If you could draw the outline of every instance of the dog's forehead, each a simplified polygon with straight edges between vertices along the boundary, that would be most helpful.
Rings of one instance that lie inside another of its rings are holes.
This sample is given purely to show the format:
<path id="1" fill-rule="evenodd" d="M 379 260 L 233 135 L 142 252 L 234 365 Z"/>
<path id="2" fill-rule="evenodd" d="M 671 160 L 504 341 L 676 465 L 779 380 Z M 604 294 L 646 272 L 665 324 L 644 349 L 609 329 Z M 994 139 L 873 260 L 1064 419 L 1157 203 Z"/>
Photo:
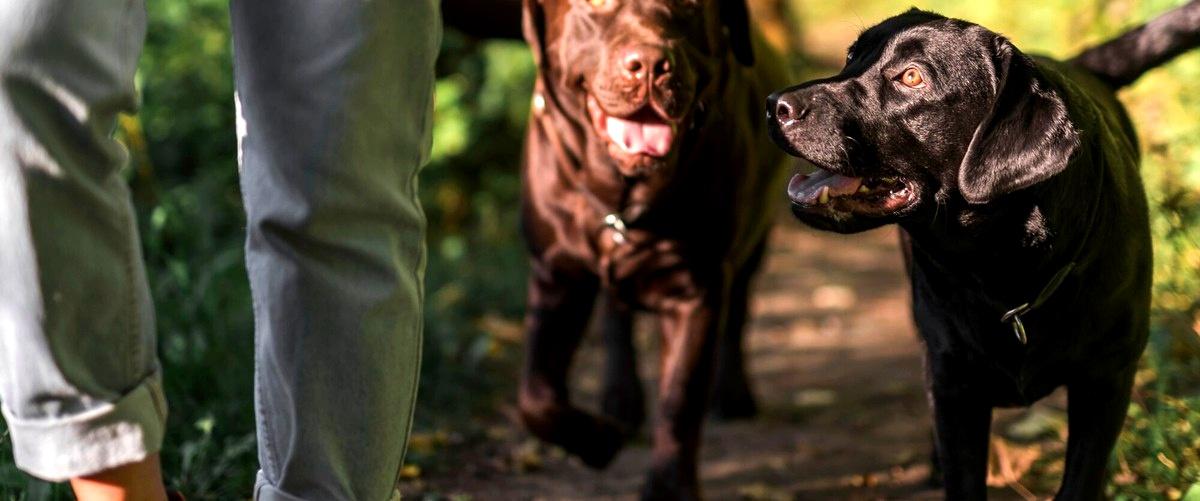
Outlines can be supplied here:
<path id="1" fill-rule="evenodd" d="M 552 40 L 565 33 L 582 33 L 585 38 L 597 41 L 607 39 L 623 39 L 645 37 L 652 39 L 667 38 L 685 38 L 694 35 L 697 29 L 707 26 L 716 18 L 719 0 L 606 0 L 598 5 L 589 0 L 544 0 L 550 4 L 555 4 L 554 8 L 547 8 L 548 34 Z"/>
<path id="2" fill-rule="evenodd" d="M 719 5 L 719 0 L 527 0 L 541 3 L 546 12 L 553 18 L 560 18 L 568 12 L 580 15 L 598 15 L 602 17 L 614 17 L 613 13 L 636 17 L 666 19 L 695 16 Z"/>
<path id="3" fill-rule="evenodd" d="M 913 9 L 888 19 L 863 31 L 848 50 L 847 59 L 851 61 L 869 53 L 881 51 L 890 44 L 900 35 L 916 31 L 920 27 L 932 24 L 939 21 L 948 21 L 948 18 L 935 13 Z"/>
<path id="4" fill-rule="evenodd" d="M 712 4 L 716 4 L 719 0 L 528 0 L 542 4 L 544 8 L 555 10 L 578 8 L 589 11 L 604 12 L 616 9 L 626 9 L 631 8 L 635 9 L 656 8 L 666 9 L 684 7 L 706 6 Z"/>

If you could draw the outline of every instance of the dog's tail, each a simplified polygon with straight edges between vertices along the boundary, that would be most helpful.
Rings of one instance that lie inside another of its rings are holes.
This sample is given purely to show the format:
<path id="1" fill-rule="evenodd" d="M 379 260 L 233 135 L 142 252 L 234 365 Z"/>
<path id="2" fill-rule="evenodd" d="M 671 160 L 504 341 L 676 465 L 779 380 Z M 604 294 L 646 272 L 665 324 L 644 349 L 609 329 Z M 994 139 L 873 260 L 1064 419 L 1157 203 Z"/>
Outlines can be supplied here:
<path id="1" fill-rule="evenodd" d="M 1193 48 L 1200 47 L 1200 0 L 1191 0 L 1186 4 L 1170 11 L 1120 36 L 1085 50 L 1073 59 L 1072 63 L 1092 73 L 1115 89 L 1131 84 L 1146 72 Z"/>

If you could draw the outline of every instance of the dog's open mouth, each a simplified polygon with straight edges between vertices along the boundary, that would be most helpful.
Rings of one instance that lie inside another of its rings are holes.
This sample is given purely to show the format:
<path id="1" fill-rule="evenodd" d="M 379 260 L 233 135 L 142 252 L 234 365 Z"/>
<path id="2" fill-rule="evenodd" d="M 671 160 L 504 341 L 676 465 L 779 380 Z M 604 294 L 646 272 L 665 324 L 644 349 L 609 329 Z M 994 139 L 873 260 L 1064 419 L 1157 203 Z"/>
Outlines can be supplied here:
<path id="1" fill-rule="evenodd" d="M 841 175 L 821 169 L 811 174 L 797 174 L 789 181 L 788 194 L 794 206 L 802 209 L 817 210 L 831 210 L 872 215 L 887 215 L 901 210 L 911 205 L 915 200 L 916 194 L 907 182 L 898 177 L 890 176 L 868 177 L 853 177 Z"/>
<path id="2" fill-rule="evenodd" d="M 587 101 L 587 106 L 593 126 L 598 133 L 606 137 L 610 143 L 619 153 L 630 156 L 642 156 L 658 159 L 664 158 L 670 154 L 675 141 L 678 128 L 677 124 L 664 118 L 652 107 L 648 105 L 628 116 L 620 117 L 609 115 L 599 104 L 595 98 L 589 95 Z"/>

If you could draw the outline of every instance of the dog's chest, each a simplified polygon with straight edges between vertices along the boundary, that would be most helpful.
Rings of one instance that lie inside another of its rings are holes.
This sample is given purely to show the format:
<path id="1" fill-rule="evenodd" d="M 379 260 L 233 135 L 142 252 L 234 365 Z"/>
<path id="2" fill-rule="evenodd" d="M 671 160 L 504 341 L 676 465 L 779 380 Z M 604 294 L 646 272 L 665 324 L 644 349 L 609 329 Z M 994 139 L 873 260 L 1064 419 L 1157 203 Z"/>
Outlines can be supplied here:
<path id="1" fill-rule="evenodd" d="M 683 268 L 685 262 L 683 245 L 677 240 L 663 237 L 651 231 L 626 226 L 623 230 L 607 225 L 596 232 L 592 242 L 593 260 L 597 274 L 606 287 L 618 287 L 626 283 L 634 282 L 645 283 L 651 276 Z"/>
<path id="2" fill-rule="evenodd" d="M 671 298 L 694 296 L 707 282 L 695 272 L 699 269 L 720 268 L 704 264 L 712 259 L 706 254 L 693 252 L 698 246 L 688 244 L 683 238 L 654 224 L 645 224 L 641 219 L 630 222 L 604 221 L 597 222 L 581 218 L 573 222 L 580 233 L 588 235 L 584 253 L 578 257 L 585 261 L 599 279 L 603 287 L 625 302 L 635 306 L 653 309 Z"/>
<path id="3" fill-rule="evenodd" d="M 976 388 L 996 406 L 1025 406 L 1043 398 L 1063 383 L 1072 363 L 1061 343 L 1065 337 L 1060 323 L 1047 318 L 1040 312 L 1033 312 L 1025 318 L 1026 343 L 1020 341 L 1011 324 L 1001 321 L 1001 313 L 980 301 L 972 301 L 969 293 L 961 293 L 952 299 L 946 298 L 934 305 L 919 295 L 913 300 L 919 330 L 932 356 L 931 363 L 956 367 L 954 379 Z"/>
<path id="4" fill-rule="evenodd" d="M 990 390 L 983 394 L 990 396 L 992 405 L 1001 407 L 1028 406 L 1043 398 L 1066 382 L 1062 376 L 1066 369 L 1064 360 L 1048 361 L 1035 361 L 1028 357 L 995 357 L 978 367 L 977 377 L 982 385 Z"/>

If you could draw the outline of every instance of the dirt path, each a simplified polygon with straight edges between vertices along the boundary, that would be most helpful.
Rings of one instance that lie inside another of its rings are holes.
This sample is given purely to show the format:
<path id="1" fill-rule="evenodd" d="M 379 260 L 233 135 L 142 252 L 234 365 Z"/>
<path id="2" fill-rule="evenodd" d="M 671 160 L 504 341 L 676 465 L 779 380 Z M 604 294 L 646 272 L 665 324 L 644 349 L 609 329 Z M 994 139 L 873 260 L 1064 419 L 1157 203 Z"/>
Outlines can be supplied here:
<path id="1" fill-rule="evenodd" d="M 907 290 L 894 227 L 851 237 L 815 232 L 786 219 L 777 228 L 766 266 L 757 283 L 749 339 L 749 366 L 764 413 L 754 421 L 706 425 L 702 467 L 703 485 L 707 499 L 939 499 L 938 491 L 924 487 L 928 477 L 929 419 L 922 387 L 919 348 L 910 319 Z M 643 440 L 628 447 L 606 472 L 593 472 L 557 450 L 538 444 L 512 423 L 512 409 L 503 409 L 484 439 L 463 441 L 448 461 L 403 485 L 406 498 L 432 494 L 461 499 L 634 499 L 649 460 L 648 444 Z M 593 403 L 598 386 L 601 351 L 594 338 L 581 353 L 574 379 L 583 403 Z M 642 361 L 653 361 L 654 335 L 640 328 L 639 342 Z M 1016 498 L 1014 490 L 995 489 L 992 499 Z M 643 364 L 642 375 L 652 389 L 653 363 Z"/>

